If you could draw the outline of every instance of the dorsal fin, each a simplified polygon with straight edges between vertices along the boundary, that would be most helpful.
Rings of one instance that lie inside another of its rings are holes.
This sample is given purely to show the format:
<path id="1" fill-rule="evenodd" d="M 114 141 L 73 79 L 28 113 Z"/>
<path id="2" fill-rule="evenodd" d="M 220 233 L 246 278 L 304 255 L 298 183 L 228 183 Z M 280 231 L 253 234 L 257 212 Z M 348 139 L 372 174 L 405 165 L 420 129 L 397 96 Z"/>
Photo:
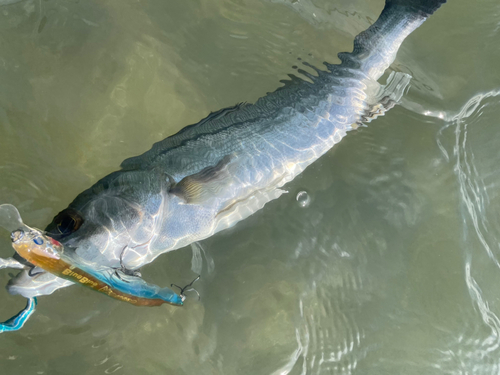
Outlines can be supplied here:
<path id="1" fill-rule="evenodd" d="M 142 166 L 149 161 L 148 158 L 150 151 L 153 155 L 167 152 L 169 150 L 180 145 L 186 140 L 192 138 L 194 133 L 199 131 L 206 127 L 210 127 L 211 123 L 215 125 L 212 127 L 217 127 L 220 123 L 224 123 L 223 119 L 230 114 L 239 110 L 247 106 L 247 103 L 243 102 L 230 107 L 224 108 L 215 112 L 211 112 L 208 116 L 197 123 L 187 126 L 183 128 L 175 134 L 166 138 L 161 141 L 154 143 L 151 150 L 141 155 L 125 159 L 121 164 L 121 169 L 133 169 Z"/>

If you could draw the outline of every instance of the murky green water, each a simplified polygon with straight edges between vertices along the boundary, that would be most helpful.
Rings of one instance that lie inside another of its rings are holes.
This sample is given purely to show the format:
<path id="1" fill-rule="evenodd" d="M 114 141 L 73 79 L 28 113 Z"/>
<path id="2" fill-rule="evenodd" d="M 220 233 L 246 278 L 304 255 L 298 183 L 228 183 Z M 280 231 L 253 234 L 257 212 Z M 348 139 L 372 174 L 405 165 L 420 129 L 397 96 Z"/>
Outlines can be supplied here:
<path id="1" fill-rule="evenodd" d="M 500 172 L 500 139 L 499 2 L 492 0 L 479 1 L 451 0 L 405 42 L 392 68 L 413 74 L 412 87 L 400 105 L 368 126 L 350 135 L 288 186 L 289 193 L 238 225 L 203 242 L 202 265 L 189 247 L 162 256 L 142 271 L 146 278 L 163 286 L 192 279 L 201 266 L 202 281 L 197 285 L 203 300 L 189 299 L 185 307 L 136 308 L 75 286 L 39 299 L 38 311 L 20 332 L 0 335 L 0 374 L 496 374 L 500 372 Z M 222 107 L 256 99 L 279 86 L 299 57 L 313 64 L 337 61 L 336 52 L 351 50 L 353 37 L 376 19 L 384 3 L 379 0 L 84 0 L 28 0 L 0 6 L 0 203 L 14 203 L 28 224 L 42 228 L 77 195 L 103 175 L 117 169 L 122 159 L 145 151 L 155 142 Z M 1 292 L 0 321 L 24 307 L 25 299 Z M 0 257 L 12 254 L 7 232 L 0 233 Z M 305 209 L 295 199 L 299 191 L 306 191 L 311 201 Z M 0 271 L 0 285 L 7 283 L 9 270 Z"/>

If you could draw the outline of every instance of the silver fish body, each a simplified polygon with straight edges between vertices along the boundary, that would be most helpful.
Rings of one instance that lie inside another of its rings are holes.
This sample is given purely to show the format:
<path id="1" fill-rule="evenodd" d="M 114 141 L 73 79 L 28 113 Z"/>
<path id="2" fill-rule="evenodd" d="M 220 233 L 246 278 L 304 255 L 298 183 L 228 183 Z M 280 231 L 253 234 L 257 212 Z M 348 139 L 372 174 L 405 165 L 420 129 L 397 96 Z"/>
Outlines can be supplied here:
<path id="1" fill-rule="evenodd" d="M 66 246 L 73 247 L 81 258 L 111 267 L 120 267 L 120 257 L 128 269 L 136 269 L 152 261 L 161 254 L 190 244 L 231 226 L 262 208 L 268 202 L 277 198 L 284 192 L 281 188 L 331 148 L 370 114 L 380 98 L 381 86 L 376 82 L 393 61 L 403 40 L 445 1 L 423 0 L 410 1 L 388 0 L 383 12 L 375 24 L 355 38 L 353 53 L 340 53 L 341 65 L 326 65 L 327 71 L 317 70 L 317 76 L 302 72 L 310 81 L 294 78 L 279 89 L 258 100 L 255 104 L 243 104 L 214 113 L 198 123 L 187 127 L 170 137 L 157 143 L 146 153 L 122 162 L 122 169 L 107 176 L 82 193 L 47 226 L 47 231 Z M 42 287 L 29 285 L 23 272 L 9 284 L 10 291 L 28 297 L 49 293 L 67 284 L 54 277 Z M 407 77 L 399 75 L 389 93 L 399 99 L 408 81 Z"/>

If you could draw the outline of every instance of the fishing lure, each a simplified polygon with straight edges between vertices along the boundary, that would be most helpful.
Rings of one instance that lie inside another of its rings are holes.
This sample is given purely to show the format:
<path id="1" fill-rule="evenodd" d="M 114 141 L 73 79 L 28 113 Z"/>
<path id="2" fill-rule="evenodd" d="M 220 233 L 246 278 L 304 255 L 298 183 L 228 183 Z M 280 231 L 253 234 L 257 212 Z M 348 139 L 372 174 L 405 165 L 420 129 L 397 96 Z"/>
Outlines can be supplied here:
<path id="1" fill-rule="evenodd" d="M 163 288 L 146 282 L 142 278 L 128 274 L 118 269 L 104 266 L 84 260 L 70 249 L 65 249 L 61 243 L 46 235 L 39 230 L 25 226 L 25 228 L 13 231 L 11 235 L 13 247 L 20 256 L 32 264 L 59 277 L 90 288 L 116 299 L 138 306 L 158 306 L 166 303 L 179 306 L 183 306 L 184 296 L 181 288 L 181 295 L 177 294 L 167 287 Z"/>
<path id="2" fill-rule="evenodd" d="M 182 306 L 185 299 L 184 291 L 194 290 L 191 285 L 200 278 L 199 276 L 184 288 L 171 284 L 181 289 L 179 294 L 166 287 L 162 288 L 146 282 L 135 273 L 122 268 L 118 269 L 104 266 L 82 259 L 70 248 L 65 247 L 59 242 L 37 229 L 29 227 L 23 223 L 17 210 L 14 206 L 5 204 L 0 206 L 0 210 L 2 214 L 0 225 L 8 229 L 19 227 L 11 232 L 12 245 L 17 254 L 34 266 L 59 277 L 90 288 L 113 298 L 139 306 L 158 306 L 166 303 L 171 305 Z M 34 312 L 37 302 L 36 298 L 28 298 L 26 307 L 15 316 L 0 324 L 0 333 L 19 330 Z M 23 268 L 22 264 L 11 258 L 2 261 L 0 268 L 5 266 Z"/>

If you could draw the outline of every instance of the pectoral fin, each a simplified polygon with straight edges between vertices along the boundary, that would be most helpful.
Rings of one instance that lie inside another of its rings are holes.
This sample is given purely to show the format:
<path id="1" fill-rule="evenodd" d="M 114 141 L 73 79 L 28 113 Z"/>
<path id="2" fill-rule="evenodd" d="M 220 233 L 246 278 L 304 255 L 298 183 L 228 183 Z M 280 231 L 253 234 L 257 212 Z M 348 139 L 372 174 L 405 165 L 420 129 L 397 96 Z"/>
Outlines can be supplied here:
<path id="1" fill-rule="evenodd" d="M 169 193 L 179 197 L 189 204 L 195 204 L 200 203 L 218 195 L 231 181 L 228 166 L 233 158 L 229 154 L 223 158 L 214 166 L 208 167 L 195 174 L 185 177 L 178 183 L 172 186 Z"/>

